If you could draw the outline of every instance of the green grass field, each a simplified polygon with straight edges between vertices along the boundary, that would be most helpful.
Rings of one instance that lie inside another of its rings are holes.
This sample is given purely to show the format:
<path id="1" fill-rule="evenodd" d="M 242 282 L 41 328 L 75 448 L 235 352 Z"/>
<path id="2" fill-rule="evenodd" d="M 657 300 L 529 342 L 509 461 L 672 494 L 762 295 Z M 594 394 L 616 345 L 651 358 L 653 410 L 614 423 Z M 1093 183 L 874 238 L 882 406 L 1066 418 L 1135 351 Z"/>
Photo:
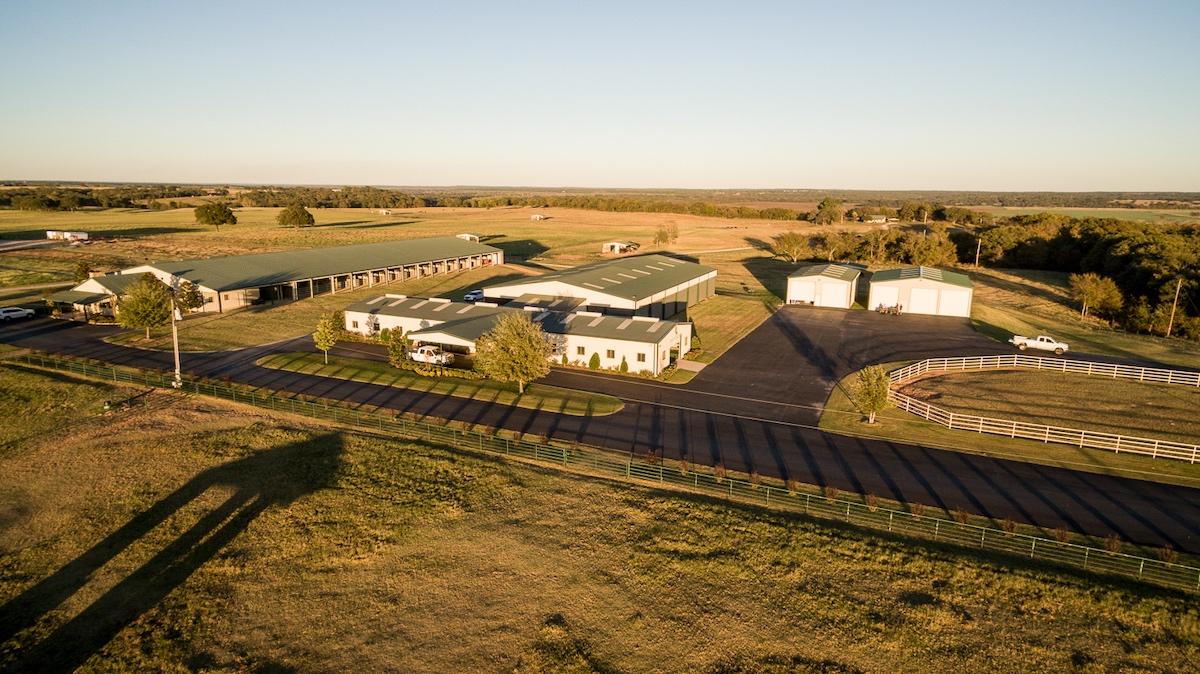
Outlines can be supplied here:
<path id="1" fill-rule="evenodd" d="M 1025 370 L 952 373 L 924 378 L 910 382 L 900 388 L 901 392 L 952 412 L 1165 440 L 1193 444 L 1200 436 L 1200 420 L 1195 413 L 1200 407 L 1200 388 L 1184 386 L 1166 386 L 1088 376 Z"/>
<path id="2" fill-rule="evenodd" d="M 602 416 L 618 412 L 624 405 L 620 400 L 608 395 L 585 392 L 534 383 L 527 386 L 524 395 L 518 394 L 516 385 L 486 380 L 463 379 L 451 377 L 427 377 L 405 370 L 400 370 L 382 362 L 333 355 L 326 364 L 321 353 L 287 353 L 268 356 L 259 360 L 258 364 L 269 368 L 401 388 L 437 395 L 447 395 L 492 403 L 580 416 Z"/>
<path id="3" fill-rule="evenodd" d="M 1098 320 L 1081 318 L 1067 291 L 1067 274 L 1059 272 L 985 269 L 970 269 L 970 274 L 975 283 L 972 321 L 978 331 L 1004 342 L 1015 333 L 1030 336 L 1049 334 L 1067 342 L 1076 351 L 1115 356 L 1135 360 L 1147 360 L 1186 367 L 1196 367 L 1200 362 L 1200 343 L 1175 338 L 1168 339 L 1113 330 Z"/>
<path id="4" fill-rule="evenodd" d="M 1168 209 L 1096 208 L 1070 208 L 1004 207 L 972 206 L 971 210 L 986 212 L 1001 217 L 1006 217 L 1044 213 L 1053 213 L 1078 218 L 1111 218 L 1123 220 L 1139 221 L 1171 225 L 1200 223 L 1200 210 L 1192 209 Z"/>
<path id="5" fill-rule="evenodd" d="M 874 425 L 869 424 L 846 394 L 856 378 L 851 373 L 834 388 L 818 422 L 821 428 L 832 432 L 920 444 L 939 448 L 1086 471 L 1200 488 L 1200 465 L 1124 453 L 1117 453 L 948 429 L 891 406 L 879 414 Z M 1137 395 L 1150 393 L 1140 389 L 1126 389 L 1124 381 L 1114 390 L 1112 381 L 1098 380 L 1084 387 L 1042 382 L 1041 394 L 1049 394 L 1053 399 L 1046 405 L 1038 404 L 1042 415 L 1050 415 L 1054 406 L 1072 405 L 1079 410 L 1093 405 L 1088 392 L 1096 393 L 1115 407 L 1119 406 L 1131 415 L 1131 430 L 1144 431 L 1144 424 L 1130 411 L 1165 398 L 1170 402 L 1170 416 L 1181 415 L 1176 424 L 1194 426 L 1187 403 L 1195 397 L 1190 391 L 1171 393 L 1144 398 Z M 1010 411 L 1021 408 L 1022 382 L 1019 378 L 990 384 L 1001 389 L 994 394 L 952 386 L 961 398 Z M 934 384 L 938 378 L 919 381 L 922 391 L 946 388 Z M 971 373 L 981 378 L 1006 374 L 1001 372 Z M 1028 414 L 1037 414 L 1033 406 L 1023 406 Z M 941 406 L 943 399 L 937 398 L 928 401 Z M 1109 429 L 1123 427 L 1109 420 Z M 1094 420 L 1102 418 L 1100 413 L 1087 417 Z M 1055 425 L 1073 426 L 1069 422 Z"/>
<path id="6" fill-rule="evenodd" d="M 42 670 L 83 663 L 80 671 L 256 671 L 783 672 L 1186 671 L 1200 658 L 1200 616 L 1193 597 L 876 536 L 757 509 L 556 473 L 419 443 L 349 434 L 327 426 L 203 399 L 157 393 L 125 412 L 99 417 L 96 403 L 120 392 L 101 384 L 0 366 L 0 392 L 21 391 L 52 433 L 22 437 L 0 456 L 0 603 L 23 594 L 22 608 L 4 624 L 23 628 L 0 646 L 0 669 L 31 663 Z M 82 402 L 84 407 L 46 403 L 49 399 Z"/>

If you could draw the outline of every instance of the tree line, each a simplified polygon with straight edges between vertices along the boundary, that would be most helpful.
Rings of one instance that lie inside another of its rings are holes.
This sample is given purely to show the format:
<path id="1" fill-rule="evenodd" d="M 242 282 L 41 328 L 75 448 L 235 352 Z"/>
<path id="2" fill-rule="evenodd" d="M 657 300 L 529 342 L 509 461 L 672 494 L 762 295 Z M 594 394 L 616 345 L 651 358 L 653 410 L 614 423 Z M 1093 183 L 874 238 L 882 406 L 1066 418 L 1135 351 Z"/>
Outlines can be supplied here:
<path id="1" fill-rule="evenodd" d="M 210 195 L 223 196 L 228 190 L 214 190 L 210 188 L 192 188 L 169 185 L 156 186 L 84 188 L 35 187 L 0 190 L 0 208 L 33 211 L 70 211 L 85 208 L 150 208 L 159 203 L 157 199 L 177 199 L 185 197 Z"/>
<path id="2" fill-rule="evenodd" d="M 977 253 L 981 266 L 1056 271 L 1070 274 L 1071 291 L 1084 312 L 1136 333 L 1181 335 L 1200 341 L 1200 226 L 1172 228 L 1108 218 L 1075 218 L 1053 214 L 1015 216 L 988 226 L 952 229 L 940 221 L 914 231 L 874 230 L 861 234 L 839 230 L 815 233 L 792 231 L 775 236 L 769 244 L 773 254 L 793 262 L 808 260 L 906 264 L 930 266 L 972 264 Z"/>

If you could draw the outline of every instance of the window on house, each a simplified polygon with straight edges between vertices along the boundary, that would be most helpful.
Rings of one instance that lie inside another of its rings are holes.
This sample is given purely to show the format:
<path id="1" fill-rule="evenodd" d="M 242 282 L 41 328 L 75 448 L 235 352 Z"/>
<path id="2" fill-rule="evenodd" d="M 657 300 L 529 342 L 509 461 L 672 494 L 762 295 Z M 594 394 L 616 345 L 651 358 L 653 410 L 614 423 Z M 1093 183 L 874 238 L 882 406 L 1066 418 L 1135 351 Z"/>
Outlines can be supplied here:
<path id="1" fill-rule="evenodd" d="M 642 353 L 638 353 L 637 356 L 637 362 L 646 362 L 646 354 Z"/>
<path id="2" fill-rule="evenodd" d="M 606 351 L 606 357 L 609 359 L 615 359 L 615 351 L 610 349 Z"/>
<path id="3" fill-rule="evenodd" d="M 581 346 L 577 346 L 577 355 L 581 356 L 586 355 L 586 351 L 585 347 Z"/>
<path id="4" fill-rule="evenodd" d="M 352 327 L 356 329 L 359 328 L 359 324 L 358 321 L 352 321 Z"/>

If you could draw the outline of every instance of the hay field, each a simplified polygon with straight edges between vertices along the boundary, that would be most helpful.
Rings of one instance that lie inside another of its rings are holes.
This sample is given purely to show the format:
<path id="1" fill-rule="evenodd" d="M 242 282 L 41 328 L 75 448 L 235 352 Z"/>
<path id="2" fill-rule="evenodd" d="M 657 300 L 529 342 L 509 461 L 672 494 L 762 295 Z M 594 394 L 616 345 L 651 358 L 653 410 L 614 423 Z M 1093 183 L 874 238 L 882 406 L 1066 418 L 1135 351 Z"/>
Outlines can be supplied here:
<path id="1" fill-rule="evenodd" d="M 34 405 L 50 433 L 18 438 L 0 456 L 0 669 L 70 667 L 100 671 L 714 672 L 1186 671 L 1200 659 L 1200 612 L 1193 598 L 943 549 L 921 547 L 749 508 L 564 475 L 412 442 L 355 436 L 324 425 L 198 398 L 156 393 L 128 411 L 99 417 L 98 401 L 121 394 L 106 385 L 0 366 L 0 411 L 10 415 Z"/>

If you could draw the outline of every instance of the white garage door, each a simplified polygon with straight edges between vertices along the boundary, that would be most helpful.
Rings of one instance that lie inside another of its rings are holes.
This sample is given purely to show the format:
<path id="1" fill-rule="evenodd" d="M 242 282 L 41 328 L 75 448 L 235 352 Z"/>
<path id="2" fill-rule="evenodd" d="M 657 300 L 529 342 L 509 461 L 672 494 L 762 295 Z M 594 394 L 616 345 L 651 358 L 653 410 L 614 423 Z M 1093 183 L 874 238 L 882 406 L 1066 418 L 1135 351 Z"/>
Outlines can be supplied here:
<path id="1" fill-rule="evenodd" d="M 892 307 L 898 304 L 899 292 L 898 287 L 881 285 L 879 286 L 872 286 L 870 293 L 870 305 L 869 309 L 873 310 L 877 309 L 881 306 L 886 307 Z"/>
<path id="2" fill-rule="evenodd" d="M 942 315 L 967 317 L 970 315 L 970 292 L 963 290 L 943 290 L 941 294 L 941 305 L 940 312 Z"/>
<path id="3" fill-rule="evenodd" d="M 848 285 L 841 283 L 824 283 L 821 287 L 821 292 L 818 305 L 824 307 L 849 308 L 849 302 L 847 302 Z"/>
<path id="4" fill-rule="evenodd" d="M 815 285 L 813 281 L 802 281 L 797 280 L 789 282 L 789 290 L 788 303 L 813 303 L 815 300 Z"/>
<path id="5" fill-rule="evenodd" d="M 938 295 L 939 293 L 938 289 L 921 288 L 911 288 L 909 306 L 904 307 L 905 313 L 926 314 L 937 314 Z"/>

